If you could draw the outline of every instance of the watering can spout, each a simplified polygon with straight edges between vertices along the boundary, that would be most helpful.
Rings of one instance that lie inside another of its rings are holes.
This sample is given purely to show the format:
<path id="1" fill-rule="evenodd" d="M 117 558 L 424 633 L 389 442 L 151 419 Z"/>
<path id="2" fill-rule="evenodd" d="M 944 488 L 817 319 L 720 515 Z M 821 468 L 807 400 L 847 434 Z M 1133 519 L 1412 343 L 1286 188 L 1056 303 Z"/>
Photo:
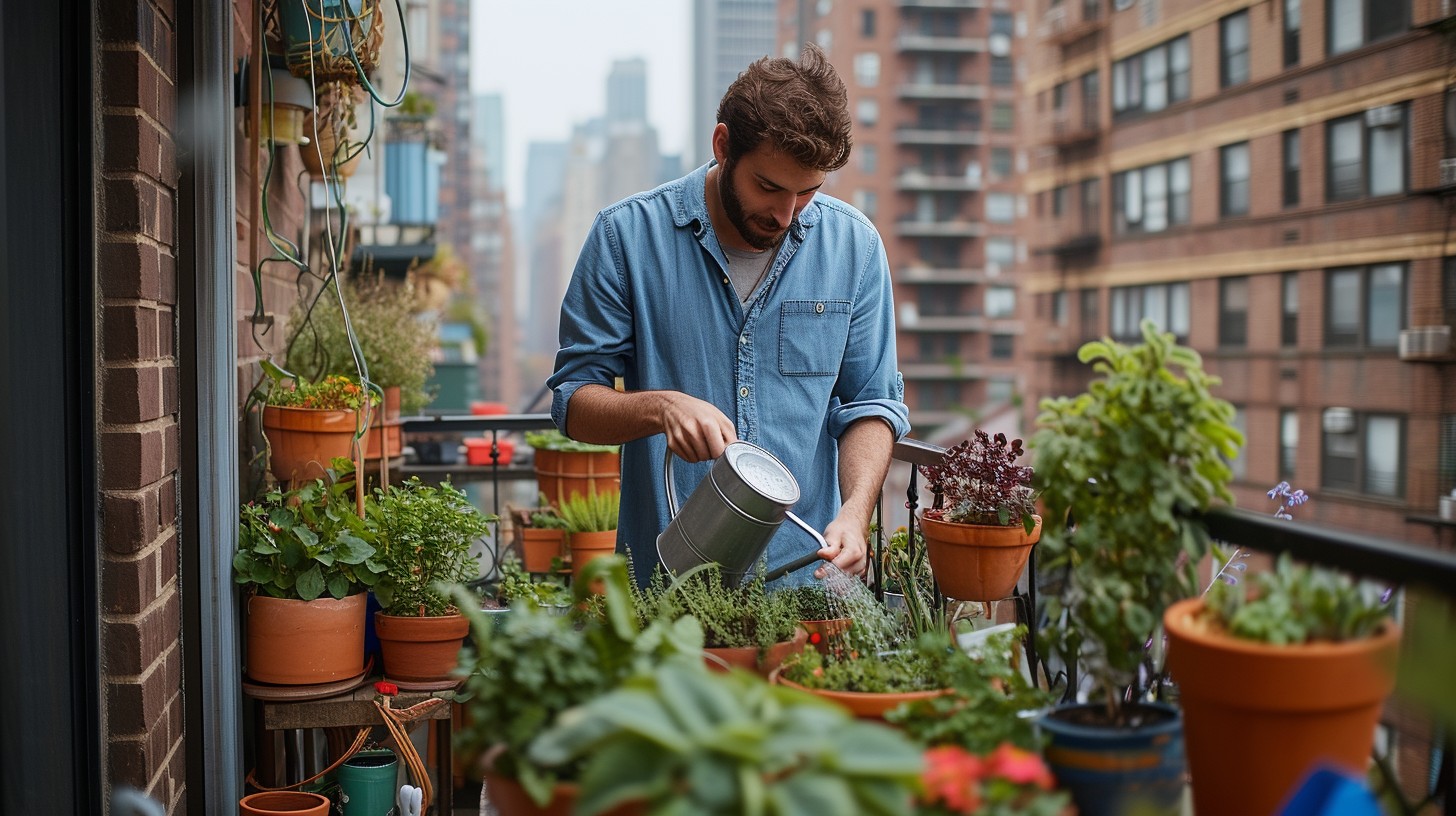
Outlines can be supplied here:
<path id="1" fill-rule="evenodd" d="M 821 534 L 789 510 L 799 499 L 799 488 L 790 471 L 767 450 L 742 440 L 730 443 L 680 509 L 677 502 L 673 474 L 673 454 L 670 448 L 665 452 L 664 469 L 665 490 L 672 519 L 656 542 L 659 558 L 674 576 L 705 563 L 718 563 L 724 583 L 738 584 L 752 571 L 781 523 L 787 518 L 810 535 L 818 545 L 815 551 L 768 570 L 764 578 L 769 581 L 814 563 L 827 545 Z"/>

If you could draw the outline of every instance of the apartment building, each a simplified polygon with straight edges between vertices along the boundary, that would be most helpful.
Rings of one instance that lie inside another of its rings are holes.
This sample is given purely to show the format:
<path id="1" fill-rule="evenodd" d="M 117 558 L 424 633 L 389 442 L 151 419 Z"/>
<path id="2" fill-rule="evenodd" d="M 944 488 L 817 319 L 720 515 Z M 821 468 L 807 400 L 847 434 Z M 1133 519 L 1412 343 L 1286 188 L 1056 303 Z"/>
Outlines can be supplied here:
<path id="1" fill-rule="evenodd" d="M 1135 340 L 1140 319 L 1151 318 L 1202 354 L 1209 369 L 1224 378 L 1220 393 L 1234 404 L 1248 443 L 1235 465 L 1240 506 L 1263 509 L 1266 489 L 1283 479 L 1313 494 L 1305 519 L 1432 545 L 1453 543 L 1456 524 L 1438 517 L 1438 498 L 1456 488 L 1456 362 L 1449 334 L 1456 317 L 1456 245 L 1451 239 L 1456 185 L 1456 99 L 1449 3 L 1426 0 L 1033 0 L 1022 108 L 1031 159 L 1023 190 L 1031 213 L 1020 232 L 1031 250 L 1025 282 L 1027 332 L 1021 360 L 1032 397 L 1080 392 L 1090 372 L 1074 358 L 1080 343 L 1098 336 Z"/>

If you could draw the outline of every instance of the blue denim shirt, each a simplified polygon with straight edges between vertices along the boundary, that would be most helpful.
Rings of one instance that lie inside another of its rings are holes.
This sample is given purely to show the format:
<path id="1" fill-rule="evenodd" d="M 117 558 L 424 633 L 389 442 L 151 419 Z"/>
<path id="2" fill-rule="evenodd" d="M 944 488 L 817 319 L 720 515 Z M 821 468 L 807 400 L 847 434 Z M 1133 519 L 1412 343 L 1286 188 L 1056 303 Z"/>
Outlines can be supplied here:
<path id="1" fill-rule="evenodd" d="M 802 495 L 792 511 L 821 532 L 839 511 L 837 439 L 856 420 L 873 417 L 887 421 L 898 440 L 910 430 L 901 377 L 897 369 L 891 281 L 883 244 L 874 226 L 853 207 L 820 192 L 801 212 L 782 243 L 758 294 L 744 310 L 727 275 L 728 265 L 709 218 L 704 194 L 709 162 L 687 176 L 613 205 L 599 213 L 580 254 L 561 309 L 560 348 L 549 384 L 553 391 L 552 418 L 565 430 L 568 405 L 576 389 L 585 384 L 611 385 L 622 376 L 627 390 L 677 390 L 715 404 L 735 424 L 738 437 L 771 451 L 794 474 Z M 655 540 L 671 519 L 662 480 L 666 436 L 658 434 L 623 445 L 619 548 L 631 552 L 638 581 L 645 581 L 657 563 Z M 769 569 L 819 547 L 803 530 L 785 522 L 764 553 Z M 712 464 L 678 462 L 674 464 L 675 493 L 685 503 Z M 785 577 L 784 585 L 812 581 L 812 566 Z"/>

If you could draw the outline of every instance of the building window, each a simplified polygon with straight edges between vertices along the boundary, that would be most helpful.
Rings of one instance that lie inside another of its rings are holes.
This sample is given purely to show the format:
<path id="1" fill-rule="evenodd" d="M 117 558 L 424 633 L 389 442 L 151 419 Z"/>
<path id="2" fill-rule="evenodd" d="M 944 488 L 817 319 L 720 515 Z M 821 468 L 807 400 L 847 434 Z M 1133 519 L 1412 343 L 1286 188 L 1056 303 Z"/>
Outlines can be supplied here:
<path id="1" fill-rule="evenodd" d="M 1014 316 L 1016 305 L 1016 289 L 1006 286 L 992 286 L 987 288 L 985 298 L 985 313 L 988 318 L 1008 318 Z"/>
<path id="2" fill-rule="evenodd" d="M 964 287 L 956 285 L 920 285 L 916 290 L 918 311 L 921 316 L 950 316 L 960 314 L 962 310 L 961 304 Z"/>
<path id="3" fill-rule="evenodd" d="M 993 102 L 991 110 L 991 129 L 998 131 L 1009 131 L 1013 129 L 1015 117 L 1014 110 L 1014 104 L 1010 102 Z"/>
<path id="4" fill-rule="evenodd" d="M 1051 316 L 1053 324 L 1059 326 L 1066 326 L 1068 322 L 1070 293 L 1066 290 L 1060 290 L 1052 294 L 1052 314 Z"/>
<path id="5" fill-rule="evenodd" d="M 990 59 L 990 81 L 993 86 L 1011 86 L 1014 81 L 1014 64 L 1010 56 L 997 56 L 993 55 Z"/>
<path id="6" fill-rule="evenodd" d="M 989 154 L 991 175 L 995 178 L 1008 179 L 1013 174 L 1013 150 L 1008 147 L 991 147 Z"/>
<path id="7" fill-rule="evenodd" d="M 986 387 L 987 404 L 995 404 L 1011 403 L 1014 397 L 1015 384 L 1013 379 L 993 378 L 987 380 Z"/>
<path id="8" fill-rule="evenodd" d="M 1184 158 L 1119 173 L 1113 176 L 1113 189 L 1116 233 L 1161 232 L 1170 226 L 1188 223 L 1190 214 L 1190 167 L 1188 158 Z"/>
<path id="9" fill-rule="evenodd" d="M 924 411 L 951 410 L 958 407 L 961 403 L 961 383 L 957 381 L 931 381 L 919 383 L 917 387 L 917 408 Z"/>
<path id="10" fill-rule="evenodd" d="M 876 12 L 872 9 L 866 9 L 861 12 L 861 33 L 863 37 L 868 38 L 874 37 L 876 33 Z"/>
<path id="11" fill-rule="evenodd" d="M 992 11 L 990 19 L 990 34 L 995 35 L 999 34 L 1009 37 L 1014 36 L 1014 16 L 1011 12 L 1001 11 Z"/>
<path id="12" fill-rule="evenodd" d="M 1284 272 L 1281 277 L 1281 346 L 1286 347 L 1295 347 L 1298 343 L 1298 321 L 1299 301 L 1298 272 Z"/>
<path id="13" fill-rule="evenodd" d="M 1094 337 L 1102 333 L 1099 321 L 1099 289 L 1081 289 L 1079 295 L 1079 319 L 1081 331 L 1081 337 L 1086 338 Z"/>
<path id="14" fill-rule="evenodd" d="M 1452 490 L 1456 490 L 1456 414 L 1448 414 L 1442 417 L 1441 425 L 1438 460 L 1437 486 L 1439 495 L 1451 495 Z"/>
<path id="15" fill-rule="evenodd" d="M 1090 128 L 1099 127 L 1099 74 L 1095 70 L 1082 75 L 1081 79 L 1082 101 L 1082 117 L 1084 125 Z"/>
<path id="16" fill-rule="evenodd" d="M 1409 28 L 1410 10 L 1410 0 L 1326 0 L 1327 40 L 1328 54 L 1334 55 L 1358 48 L 1368 43 L 1401 33 Z"/>
<path id="17" fill-rule="evenodd" d="M 1014 357 L 1014 336 L 1007 334 L 991 334 L 990 339 L 990 358 L 996 360 L 1008 360 Z"/>
<path id="18" fill-rule="evenodd" d="M 877 192 L 870 190 L 865 190 L 861 189 L 854 192 L 853 205 L 863 213 L 869 220 L 874 220 L 878 214 L 878 205 Z"/>
<path id="19" fill-rule="evenodd" d="M 879 111 L 877 100 L 867 98 L 859 100 L 856 107 L 858 119 L 861 125 L 868 126 L 872 126 L 877 123 Z"/>
<path id="20" fill-rule="evenodd" d="M 1188 98 L 1190 89 L 1190 61 L 1189 38 L 1185 35 L 1114 63 L 1112 67 L 1112 90 L 1114 115 L 1137 112 L 1152 112 Z"/>
<path id="21" fill-rule="evenodd" d="M 1298 205 L 1300 200 L 1300 169 L 1301 165 L 1300 146 L 1300 130 L 1294 129 L 1281 133 L 1282 159 L 1282 202 L 1285 207 L 1293 207 Z"/>
<path id="22" fill-rule="evenodd" d="M 920 362 L 943 362 L 958 359 L 960 355 L 960 334 L 930 332 L 921 334 L 919 340 Z"/>
<path id="23" fill-rule="evenodd" d="M 1406 191 L 1409 133 L 1408 111 L 1405 103 L 1369 109 L 1363 113 L 1327 122 L 1327 157 L 1326 188 L 1328 201 L 1340 201 L 1399 193 Z"/>
<path id="24" fill-rule="evenodd" d="M 1245 453 L 1249 448 L 1246 441 L 1245 446 L 1228 461 L 1234 481 L 1244 481 L 1247 477 L 1247 458 Z M 1247 413 L 1245 408 L 1241 406 L 1235 406 L 1235 413 L 1231 424 L 1247 441 L 1248 428 Z"/>
<path id="25" fill-rule="evenodd" d="M 1456 326 L 1456 257 L 1449 257 L 1443 260 L 1442 300 L 1444 315 L 1444 324 L 1450 326 Z"/>
<path id="26" fill-rule="evenodd" d="M 872 175 L 876 173 L 878 169 L 878 151 L 876 145 L 868 144 L 858 146 L 859 159 L 861 172 L 868 175 Z"/>
<path id="27" fill-rule="evenodd" d="M 1219 345 L 1223 347 L 1244 347 L 1247 343 L 1247 326 L 1249 303 L 1249 279 L 1245 277 L 1225 278 L 1220 280 L 1219 311 Z"/>
<path id="28" fill-rule="evenodd" d="M 1297 65 L 1300 60 L 1301 0 L 1284 0 L 1283 29 L 1283 64 L 1285 68 Z"/>
<path id="29" fill-rule="evenodd" d="M 1221 87 L 1225 88 L 1247 82 L 1249 78 L 1249 19 L 1247 11 L 1241 11 L 1222 18 L 1219 23 L 1220 45 L 1220 75 Z"/>
<path id="30" fill-rule="evenodd" d="M 1328 270 L 1326 278 L 1326 311 L 1325 342 L 1326 346 L 1381 348 L 1397 347 L 1400 330 L 1406 328 L 1406 264 L 1383 264 L 1367 267 L 1354 267 Z"/>
<path id="31" fill-rule="evenodd" d="M 853 69 L 856 81 L 860 87 L 877 87 L 880 75 L 880 54 L 873 52 L 863 52 L 855 55 L 853 62 Z"/>
<path id="32" fill-rule="evenodd" d="M 1007 236 L 994 236 L 986 238 L 985 249 L 987 265 L 997 267 L 995 272 L 988 270 L 988 274 L 998 274 L 1000 270 L 1013 266 L 1015 262 L 1015 239 Z"/>
<path id="33" fill-rule="evenodd" d="M 1391 498 L 1403 497 L 1404 424 L 1402 416 L 1357 413 L 1350 422 L 1337 425 L 1326 422 L 1323 432 L 1322 487 L 1332 490 L 1341 490 Z"/>
<path id="34" fill-rule="evenodd" d="M 1137 341 L 1141 339 L 1140 324 L 1144 318 L 1150 319 L 1162 330 L 1171 332 L 1181 340 L 1186 339 L 1189 326 L 1189 287 L 1187 283 L 1177 283 L 1112 288 L 1110 292 L 1111 312 L 1111 333 L 1114 339 L 1125 341 Z"/>
<path id="35" fill-rule="evenodd" d="M 1294 410 L 1287 409 L 1280 412 L 1279 438 L 1279 474 L 1281 479 L 1292 482 L 1295 478 L 1296 459 L 1299 439 L 1299 422 L 1298 413 Z"/>
<path id="36" fill-rule="evenodd" d="M 1250 173 L 1249 142 L 1225 146 L 1220 149 L 1220 212 L 1222 216 L 1227 217 L 1247 215 L 1249 211 Z"/>
<path id="37" fill-rule="evenodd" d="M 1067 211 L 1067 205 L 1069 185 L 1062 185 L 1053 189 L 1051 193 L 1051 214 L 1053 218 L 1061 218 Z"/>
<path id="38" fill-rule="evenodd" d="M 1015 222 L 1015 197 L 1013 193 L 987 193 L 985 204 L 985 218 L 988 223 L 1009 224 Z"/>

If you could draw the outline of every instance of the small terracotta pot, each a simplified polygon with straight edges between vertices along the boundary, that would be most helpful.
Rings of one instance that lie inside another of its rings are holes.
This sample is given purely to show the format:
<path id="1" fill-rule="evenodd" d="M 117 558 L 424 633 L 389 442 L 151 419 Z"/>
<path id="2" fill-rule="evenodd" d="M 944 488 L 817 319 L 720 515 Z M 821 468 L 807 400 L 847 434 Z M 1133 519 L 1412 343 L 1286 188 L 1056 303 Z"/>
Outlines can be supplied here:
<path id="1" fill-rule="evenodd" d="M 616 530 L 607 531 L 570 533 L 567 538 L 571 554 L 571 565 L 573 580 L 579 580 L 586 564 L 596 558 L 612 555 L 616 549 Z"/>
<path id="2" fill-rule="evenodd" d="M 459 663 L 458 654 L 469 631 L 469 621 L 462 615 L 423 617 L 385 615 L 381 610 L 374 615 L 375 630 L 380 642 L 386 676 L 390 679 L 417 682 L 448 680 Z"/>
<path id="3" fill-rule="evenodd" d="M 799 625 L 806 634 L 808 643 L 815 646 L 821 655 L 825 655 L 829 653 L 831 642 L 848 631 L 852 623 L 852 617 L 818 620 L 800 620 Z"/>
<path id="4" fill-rule="evenodd" d="M 922 514 L 920 518 L 932 572 L 943 594 L 956 600 L 979 601 L 1003 600 L 1012 594 L 1028 560 L 1032 547 L 1039 539 L 1042 522 L 1041 516 L 1033 516 L 1036 525 L 1029 535 L 1021 525 L 1004 526 L 950 523 L 926 517 Z"/>
<path id="5" fill-rule="evenodd" d="M 537 450 L 534 455 L 539 491 L 545 494 L 550 503 L 558 503 L 576 493 L 586 496 L 594 492 L 618 492 L 620 488 L 620 454 L 616 452 L 589 452 Z"/>
<path id="6" fill-rule="evenodd" d="M 521 545 L 523 568 L 529 573 L 546 573 L 551 571 L 553 558 L 565 557 L 565 531 L 559 529 L 521 528 Z"/>
<path id="7" fill-rule="evenodd" d="M 727 672 L 731 668 L 740 668 L 767 677 L 777 669 L 789 655 L 801 650 L 807 638 L 807 633 L 800 628 L 792 639 L 774 644 L 764 651 L 761 657 L 758 647 L 704 647 L 705 662 L 712 671 Z"/>
<path id="8" fill-rule="evenodd" d="M 328 597 L 306 602 L 255 595 L 248 599 L 246 674 L 257 682 L 290 685 L 308 685 L 325 683 L 354 677 L 363 671 L 366 594 L 360 593 L 338 600 Z"/>
<path id="9" fill-rule="evenodd" d="M 382 388 L 383 392 L 382 412 L 384 420 L 390 422 L 401 419 L 402 390 L 400 386 L 387 386 Z"/>
<path id="10" fill-rule="evenodd" d="M 261 422 L 271 450 L 270 469 L 278 482 L 293 483 L 321 478 L 334 457 L 351 457 L 352 441 L 356 428 L 356 412 L 351 410 L 324 410 L 269 405 L 264 408 Z"/>
<path id="11" fill-rule="evenodd" d="M 884 720 L 884 715 L 904 703 L 931 699 L 953 693 L 951 689 L 926 690 L 922 691 L 874 693 L 841 691 L 808 688 L 783 677 L 777 669 L 769 675 L 770 682 L 799 690 L 839 704 L 847 709 L 857 718 Z"/>
<path id="12" fill-rule="evenodd" d="M 386 458 L 395 458 L 403 454 L 402 431 L 402 420 L 386 420 L 376 414 L 373 426 L 366 433 L 364 439 L 364 455 L 367 460 L 377 460 L 380 456 L 380 450 L 383 449 Z"/>
<path id="13" fill-rule="evenodd" d="M 552 799 L 544 807 L 536 804 L 516 780 L 491 772 L 485 772 L 483 778 L 487 800 L 501 816 L 571 816 L 579 794 L 579 786 L 569 783 L 559 783 L 554 787 Z M 606 812 L 603 816 L 637 816 L 646 813 L 646 807 L 638 803 L 625 803 Z"/>
<path id="14" fill-rule="evenodd" d="M 295 791 L 269 791 L 247 795 L 239 801 L 240 816 L 277 816 L 282 813 L 292 816 L 329 816 L 330 800 L 321 794 Z"/>
<path id="15" fill-rule="evenodd" d="M 1329 763 L 1362 777 L 1368 764 L 1374 733 L 1385 699 L 1392 693 L 1400 629 L 1391 623 L 1374 636 L 1351 642 L 1277 646 L 1232 637 L 1206 620 L 1202 598 L 1177 602 L 1165 612 L 1164 624 L 1168 639 L 1167 666 L 1178 688 L 1195 810 L 1200 813 L 1275 813 L 1317 763 Z"/>

